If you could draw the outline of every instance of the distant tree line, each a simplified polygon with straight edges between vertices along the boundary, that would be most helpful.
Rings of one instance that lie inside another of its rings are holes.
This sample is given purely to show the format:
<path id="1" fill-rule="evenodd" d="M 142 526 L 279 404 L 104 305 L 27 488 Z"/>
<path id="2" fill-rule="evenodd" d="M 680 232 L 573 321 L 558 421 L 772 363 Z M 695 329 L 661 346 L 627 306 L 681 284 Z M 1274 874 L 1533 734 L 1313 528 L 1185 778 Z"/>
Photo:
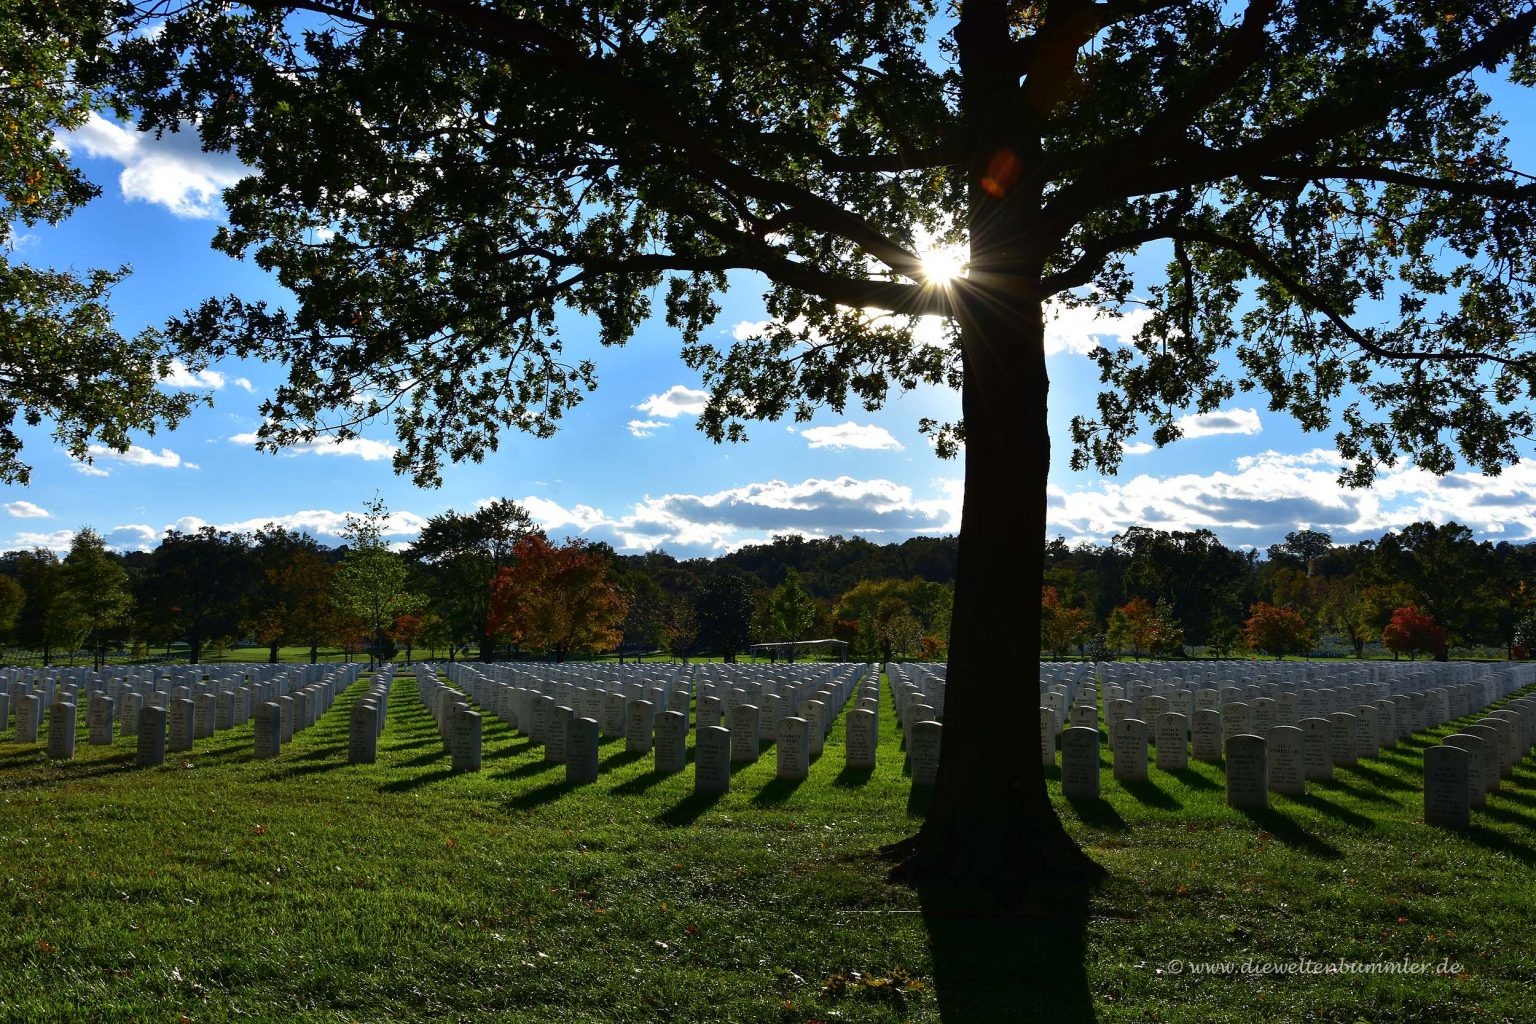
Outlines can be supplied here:
<path id="1" fill-rule="evenodd" d="M 448 511 L 431 518 L 414 541 L 402 547 L 385 542 L 387 510 L 377 501 L 349 520 L 342 544 L 331 548 L 304 534 L 271 526 L 252 532 L 168 530 L 154 550 L 118 554 L 90 529 L 81 530 L 64 557 L 44 549 L 0 553 L 0 638 L 47 661 L 85 649 L 99 663 L 110 655 L 177 651 L 195 662 L 231 644 L 255 645 L 272 661 L 285 646 L 386 658 L 421 651 L 452 658 L 563 658 L 596 654 L 737 657 L 757 643 L 772 643 L 794 658 L 799 640 L 845 640 L 851 658 L 942 658 L 946 652 L 956 560 L 954 537 L 926 537 L 882 545 L 860 538 L 782 536 L 711 558 L 679 559 L 662 552 L 620 556 L 608 544 L 576 538 L 556 545 L 515 502 L 500 500 L 467 512 Z M 1536 546 L 1480 542 L 1462 525 L 1418 523 L 1375 540 L 1342 546 L 1320 531 L 1298 530 L 1264 552 L 1228 548 L 1210 531 L 1169 532 L 1133 526 L 1107 544 L 1049 542 L 1040 649 L 1055 656 L 1179 656 L 1195 647 L 1219 656 L 1303 654 L 1328 635 L 1358 656 L 1373 642 L 1407 654 L 1443 654 L 1447 646 L 1497 646 L 1516 654 L 1536 640 Z"/>

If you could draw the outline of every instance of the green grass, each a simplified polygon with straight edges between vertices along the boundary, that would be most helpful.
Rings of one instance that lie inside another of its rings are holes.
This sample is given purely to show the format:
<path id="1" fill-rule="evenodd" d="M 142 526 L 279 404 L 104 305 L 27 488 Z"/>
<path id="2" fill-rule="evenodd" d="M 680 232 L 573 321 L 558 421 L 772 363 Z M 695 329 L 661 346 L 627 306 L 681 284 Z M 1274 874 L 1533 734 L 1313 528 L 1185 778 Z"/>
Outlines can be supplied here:
<path id="1" fill-rule="evenodd" d="M 883 713 L 881 767 L 869 774 L 843 771 L 840 725 L 805 784 L 776 782 L 772 748 L 716 801 L 691 797 L 692 772 L 661 778 L 617 741 L 604 742 L 600 782 L 573 791 L 531 745 L 488 716 L 482 773 L 455 776 L 410 677 L 397 680 L 377 766 L 346 766 L 346 713 L 359 684 L 276 761 L 254 762 L 250 726 L 201 741 L 193 755 L 150 771 L 132 768 L 132 739 L 101 749 L 79 741 L 74 762 L 48 763 L 39 748 L 0 744 L 0 1021 L 762 1021 L 1026 1020 L 1183 1021 L 1531 1020 L 1530 913 L 1536 852 L 1536 767 L 1530 758 L 1463 836 L 1419 825 L 1422 735 L 1295 800 L 1275 796 L 1271 813 L 1248 816 L 1224 808 L 1220 771 L 1204 764 L 1129 790 L 1112 781 L 1106 751 L 1102 802 L 1080 807 L 1057 802 L 1068 827 L 1113 874 L 1080 916 L 960 919 L 925 913 L 914 892 L 886 884 L 873 850 L 914 830 L 923 801 L 911 797 L 888 706 Z M 1461 976 L 1196 976 L 1167 972 L 1169 961 L 1287 962 L 1305 956 L 1314 961 L 1460 961 Z"/>

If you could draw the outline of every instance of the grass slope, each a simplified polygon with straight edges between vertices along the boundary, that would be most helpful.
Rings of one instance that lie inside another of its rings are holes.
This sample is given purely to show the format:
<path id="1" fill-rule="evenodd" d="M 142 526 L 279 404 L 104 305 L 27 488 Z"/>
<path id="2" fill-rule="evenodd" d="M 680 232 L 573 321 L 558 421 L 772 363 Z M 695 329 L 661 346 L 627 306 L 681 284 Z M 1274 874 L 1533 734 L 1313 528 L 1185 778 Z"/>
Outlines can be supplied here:
<path id="1" fill-rule="evenodd" d="M 871 774 L 843 769 L 841 723 L 804 784 L 776 782 L 772 748 L 716 801 L 691 797 L 692 771 L 660 778 L 618 741 L 604 742 L 600 782 L 573 791 L 530 743 L 487 716 L 482 773 L 455 776 L 410 677 L 397 680 L 376 766 L 346 766 L 346 715 L 359 683 L 276 761 L 254 762 L 250 726 L 222 734 L 159 770 L 134 769 L 131 738 L 92 748 L 81 735 L 74 762 L 49 763 L 40 749 L 0 742 L 0 1021 L 769 1021 L 1020 1020 L 1357 1021 L 1528 1020 L 1536 969 L 1528 956 L 1536 837 L 1536 767 L 1529 759 L 1463 836 L 1419 825 L 1421 735 L 1295 800 L 1274 797 L 1271 813 L 1248 816 L 1224 808 L 1220 771 L 1204 764 L 1129 790 L 1111 780 L 1106 753 L 1102 802 L 1058 806 L 1070 829 L 1114 875 L 1081 915 L 959 920 L 925 912 L 915 893 L 886 885 L 873 850 L 914 830 L 923 802 L 911 796 L 889 707 L 883 709 L 881 766 Z M 1170 961 L 1285 962 L 1305 956 L 1314 961 L 1459 961 L 1459 975 L 1196 975 L 1167 968 Z"/>

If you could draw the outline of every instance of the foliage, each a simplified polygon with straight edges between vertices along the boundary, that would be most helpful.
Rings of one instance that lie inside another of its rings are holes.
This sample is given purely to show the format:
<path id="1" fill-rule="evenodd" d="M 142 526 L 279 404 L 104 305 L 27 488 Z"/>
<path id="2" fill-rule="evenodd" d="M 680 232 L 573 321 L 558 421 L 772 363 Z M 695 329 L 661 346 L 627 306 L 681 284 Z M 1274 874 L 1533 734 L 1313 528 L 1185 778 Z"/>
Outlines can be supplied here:
<path id="1" fill-rule="evenodd" d="M 502 569 L 492 582 L 490 597 L 490 624 L 493 631 L 511 636 L 516 644 L 537 651 L 549 650 L 558 661 L 574 651 L 606 651 L 616 647 L 622 636 L 619 628 L 626 612 L 624 598 L 610 578 L 610 560 L 592 544 L 573 539 L 558 547 L 550 544 L 541 533 L 525 535 L 514 547 L 512 565 Z"/>
<path id="2" fill-rule="evenodd" d="M 1287 654 L 1301 654 L 1311 650 L 1312 631 L 1305 619 L 1293 609 L 1277 607 L 1261 602 L 1251 606 L 1245 625 L 1244 634 L 1248 648 L 1256 652 L 1272 655 L 1278 660 Z"/>
<path id="3" fill-rule="evenodd" d="M 907 579 L 864 579 L 841 596 L 831 613 L 838 626 L 839 638 L 853 641 L 852 650 L 860 657 L 889 662 L 898 652 L 916 655 L 924 646 L 923 637 L 947 637 L 952 609 L 952 592 L 947 586 L 917 578 Z M 905 619 L 898 630 L 890 625 L 896 619 Z"/>
<path id="4" fill-rule="evenodd" d="M 255 572 L 255 584 L 248 598 L 245 611 L 247 623 L 255 639 L 269 648 L 269 661 L 276 661 L 279 648 L 290 643 L 305 643 L 310 647 L 312 660 L 317 656 L 319 646 L 335 631 L 331 565 L 316 540 L 296 532 L 269 526 L 255 533 L 250 550 Z"/>
<path id="5" fill-rule="evenodd" d="M 789 662 L 794 662 L 797 654 L 795 641 L 811 639 L 804 634 L 816 622 L 816 609 L 812 598 L 800 585 L 797 570 L 790 569 L 784 581 L 768 596 L 766 607 L 766 619 L 771 641 L 786 644 Z"/>
<path id="6" fill-rule="evenodd" d="M 127 637 L 132 600 L 125 571 L 120 561 L 109 552 L 102 537 L 87 527 L 76 534 L 62 565 L 62 574 L 67 596 L 67 619 L 92 652 L 98 670 L 104 662 L 108 646 Z"/>
<path id="7" fill-rule="evenodd" d="M 32 469 L 22 458 L 23 440 L 17 428 L 51 422 L 53 439 L 74 459 L 89 462 L 93 444 L 124 452 L 130 445 L 130 432 L 176 425 L 201 398 L 159 387 L 177 357 L 194 369 L 203 364 L 195 346 L 173 347 L 155 330 L 128 337 L 117 332 L 108 304 L 112 289 L 128 275 L 128 269 L 59 270 L 31 265 L 17 257 L 26 238 L 17 228 L 56 225 L 99 193 L 57 145 L 55 132 L 81 128 L 103 100 L 75 79 L 74 70 L 106 48 L 118 6 L 105 0 L 0 0 L 0 75 L 0 236 L 0 482 L 26 484 Z"/>
<path id="8" fill-rule="evenodd" d="M 1109 620 L 1106 640 L 1111 650 L 1117 652 L 1128 650 L 1138 659 L 1144 655 L 1164 656 L 1181 654 L 1184 640 L 1182 631 L 1165 602 L 1153 604 L 1138 596 L 1114 611 Z"/>
<path id="9" fill-rule="evenodd" d="M 517 541 L 537 530 L 527 510 L 507 499 L 497 499 L 466 515 L 451 510 L 431 517 L 408 549 L 408 555 L 422 565 L 423 589 L 460 645 L 477 644 L 483 659 L 490 660 L 497 646 L 489 626 L 491 581 L 512 562 Z"/>
<path id="10" fill-rule="evenodd" d="M 152 553 L 148 575 L 139 581 L 140 615 L 152 617 L 165 640 L 184 640 L 191 649 L 191 662 L 200 660 L 204 646 L 213 641 L 232 638 L 239 634 L 249 602 L 257 588 L 260 575 L 249 555 L 247 536 L 206 526 L 189 533 L 169 529 Z"/>
<path id="11" fill-rule="evenodd" d="M 1063 604 L 1056 587 L 1048 586 L 1042 589 L 1041 648 L 1051 653 L 1053 657 L 1059 658 L 1072 647 L 1084 641 L 1087 637 L 1092 623 L 1084 610 Z"/>
<path id="12" fill-rule="evenodd" d="M 356 624 L 360 639 L 372 657 L 377 655 L 381 640 L 387 639 L 387 631 L 399 616 L 417 611 L 423 604 L 421 597 L 410 589 L 408 568 L 403 558 L 383 541 L 383 532 L 387 525 L 388 510 L 381 498 L 366 503 L 363 516 L 348 515 L 345 534 L 348 550 L 333 572 L 332 600 L 339 613 Z"/>
<path id="13" fill-rule="evenodd" d="M 750 643 L 754 606 L 752 589 L 745 576 L 732 572 L 721 572 L 708 581 L 700 592 L 696 614 L 699 646 L 703 651 L 721 656 L 729 663 Z"/>
<path id="14" fill-rule="evenodd" d="M 1420 652 L 1428 652 L 1441 659 L 1445 657 L 1446 631 L 1436 623 L 1433 617 L 1418 607 L 1408 606 L 1394 611 L 1391 620 L 1382 632 L 1382 641 L 1385 647 L 1397 654 L 1408 653 L 1411 660 Z"/>

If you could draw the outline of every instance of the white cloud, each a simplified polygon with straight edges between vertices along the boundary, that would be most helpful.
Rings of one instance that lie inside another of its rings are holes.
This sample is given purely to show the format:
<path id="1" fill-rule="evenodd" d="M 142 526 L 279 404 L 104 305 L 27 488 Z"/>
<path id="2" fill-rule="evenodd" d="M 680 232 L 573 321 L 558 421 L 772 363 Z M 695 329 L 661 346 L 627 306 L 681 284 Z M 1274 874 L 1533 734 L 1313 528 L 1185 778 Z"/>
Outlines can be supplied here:
<path id="1" fill-rule="evenodd" d="M 1053 484 L 1049 491 L 1049 530 L 1075 540 L 1103 542 L 1134 524 L 1166 530 L 1211 529 L 1228 545 L 1265 545 L 1279 541 L 1288 531 L 1305 528 L 1328 532 L 1341 542 L 1372 538 L 1419 521 L 1463 523 L 1479 535 L 1519 541 L 1536 539 L 1536 463 L 1520 463 L 1496 478 L 1465 472 L 1439 477 L 1409 465 L 1382 472 L 1373 488 L 1355 490 L 1338 485 L 1337 474 L 1344 462 L 1335 451 L 1317 449 L 1298 453 L 1264 452 L 1234 459 L 1231 471 L 1136 476 L 1122 482 L 1106 480 L 1071 492 Z"/>
<path id="2" fill-rule="evenodd" d="M 1194 438 L 1226 434 L 1253 435 L 1262 432 L 1262 425 L 1256 409 L 1242 409 L 1218 410 L 1207 413 L 1192 414 L 1180 417 L 1176 422 L 1185 438 Z"/>
<path id="3" fill-rule="evenodd" d="M 213 218 L 220 212 L 220 193 L 251 172 L 232 155 L 203 153 L 195 127 L 186 123 L 181 131 L 158 138 L 123 127 L 93 112 L 85 125 L 75 131 L 57 134 L 56 141 L 69 151 L 79 147 L 92 157 L 110 159 L 124 166 L 118 181 L 124 198 L 158 204 L 183 218 Z"/>
<path id="4" fill-rule="evenodd" d="M 910 488 L 884 479 L 862 480 L 844 476 L 834 479 L 808 479 L 795 484 L 777 480 L 745 485 L 708 494 L 672 494 L 639 500 L 625 514 L 613 515 L 589 505 L 566 506 L 538 495 L 518 499 L 542 527 L 555 536 L 567 531 L 605 540 L 624 550 L 650 550 L 663 547 L 677 555 L 714 555 L 781 534 L 819 536 L 860 534 L 874 540 L 903 539 L 918 534 L 944 534 L 958 529 L 960 501 L 956 482 L 936 481 L 937 498 L 917 498 Z"/>
<path id="5" fill-rule="evenodd" d="M 87 451 L 93 460 L 105 460 L 140 466 L 153 466 L 163 468 L 176 468 L 184 465 L 181 455 L 170 449 L 162 448 L 158 453 L 143 447 L 132 445 L 125 451 L 119 452 L 102 445 L 90 445 Z M 88 467 L 82 471 L 92 475 L 109 475 L 105 470 L 93 470 Z"/>
<path id="6" fill-rule="evenodd" d="M 232 383 L 249 393 L 254 393 L 256 388 L 248 378 L 242 377 L 237 377 L 232 380 Z"/>
<path id="7" fill-rule="evenodd" d="M 635 408 L 649 416 L 671 419 L 684 415 L 697 415 L 703 411 L 707 403 L 709 396 L 707 392 L 689 388 L 681 384 L 673 386 L 662 394 L 652 395 Z"/>
<path id="8" fill-rule="evenodd" d="M 630 420 L 627 424 L 627 429 L 635 437 L 642 438 L 651 436 L 657 430 L 672 425 L 664 420 Z"/>
<path id="9" fill-rule="evenodd" d="M 51 514 L 45 509 L 29 501 L 20 500 L 4 504 L 5 511 L 11 516 L 17 518 L 51 518 Z"/>
<path id="10" fill-rule="evenodd" d="M 851 420 L 839 424 L 805 429 L 801 433 L 807 440 L 811 448 L 853 449 L 868 450 L 903 450 L 901 443 L 884 428 L 873 424 L 861 425 Z"/>
<path id="11" fill-rule="evenodd" d="M 158 545 L 162 533 L 145 524 L 124 524 L 112 528 L 103 534 L 103 540 L 109 548 L 120 551 L 149 551 Z"/>
<path id="12" fill-rule="evenodd" d="M 63 529 L 46 533 L 32 532 L 21 532 L 16 534 L 9 544 L 5 545 L 5 550 L 30 550 L 40 548 L 59 553 L 67 552 L 76 535 L 74 530 Z"/>
<path id="13" fill-rule="evenodd" d="M 378 461 L 391 459 L 397 451 L 396 447 L 387 443 L 367 438 L 350 438 L 345 440 L 323 439 L 295 443 L 284 447 L 281 454 L 296 456 L 302 454 L 313 454 L 325 456 L 354 456 L 366 461 Z M 240 445 L 254 446 L 259 439 L 255 431 L 231 436 L 227 440 Z"/>
<path id="14" fill-rule="evenodd" d="M 161 379 L 161 383 L 174 387 L 184 388 L 217 390 L 225 386 L 226 379 L 222 373 L 212 370 L 191 371 L 180 359 L 172 359 L 169 375 Z"/>
<path id="15" fill-rule="evenodd" d="M 1085 355 L 1102 346 L 1102 339 L 1110 338 L 1126 344 L 1136 334 L 1152 315 L 1144 308 L 1134 308 L 1117 316 L 1093 307 L 1072 307 L 1052 302 L 1045 310 L 1045 328 L 1044 346 L 1047 357 L 1064 352 Z"/>
<path id="16" fill-rule="evenodd" d="M 95 477 L 110 477 L 110 471 L 85 463 L 75 463 L 75 470 L 83 475 Z"/>

